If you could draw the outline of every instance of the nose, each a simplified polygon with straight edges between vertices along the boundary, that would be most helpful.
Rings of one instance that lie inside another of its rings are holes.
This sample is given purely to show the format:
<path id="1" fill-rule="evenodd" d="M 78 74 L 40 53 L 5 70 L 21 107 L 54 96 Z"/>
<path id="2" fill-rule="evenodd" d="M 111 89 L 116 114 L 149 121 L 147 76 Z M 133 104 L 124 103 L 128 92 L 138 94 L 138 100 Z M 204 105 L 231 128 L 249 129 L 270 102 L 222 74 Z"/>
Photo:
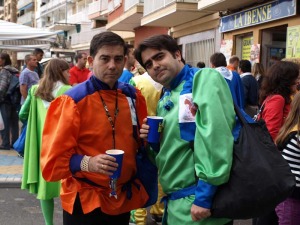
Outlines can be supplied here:
<path id="1" fill-rule="evenodd" d="M 116 66 L 115 60 L 114 59 L 110 59 L 110 62 L 109 60 L 108 65 L 109 69 L 114 69 Z"/>
<path id="2" fill-rule="evenodd" d="M 155 60 L 152 61 L 153 69 L 156 69 L 160 67 L 160 64 Z"/>

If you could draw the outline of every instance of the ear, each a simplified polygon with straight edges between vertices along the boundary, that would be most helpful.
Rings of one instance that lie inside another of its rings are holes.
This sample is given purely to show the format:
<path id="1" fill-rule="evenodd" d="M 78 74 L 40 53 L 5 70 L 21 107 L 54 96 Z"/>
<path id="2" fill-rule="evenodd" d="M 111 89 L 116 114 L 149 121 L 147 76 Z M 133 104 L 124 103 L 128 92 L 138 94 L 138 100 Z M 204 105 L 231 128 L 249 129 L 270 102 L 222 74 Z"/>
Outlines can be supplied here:
<path id="1" fill-rule="evenodd" d="M 175 53 L 176 60 L 177 58 L 180 62 L 182 60 L 182 56 L 180 51 L 179 50 L 175 52 Z"/>
<path id="2" fill-rule="evenodd" d="M 88 56 L 87 61 L 88 59 L 89 66 L 93 66 L 93 57 L 92 56 Z"/>
<path id="3" fill-rule="evenodd" d="M 128 60 L 128 56 L 126 55 L 125 54 L 124 61 L 124 66 L 125 66 Z"/>

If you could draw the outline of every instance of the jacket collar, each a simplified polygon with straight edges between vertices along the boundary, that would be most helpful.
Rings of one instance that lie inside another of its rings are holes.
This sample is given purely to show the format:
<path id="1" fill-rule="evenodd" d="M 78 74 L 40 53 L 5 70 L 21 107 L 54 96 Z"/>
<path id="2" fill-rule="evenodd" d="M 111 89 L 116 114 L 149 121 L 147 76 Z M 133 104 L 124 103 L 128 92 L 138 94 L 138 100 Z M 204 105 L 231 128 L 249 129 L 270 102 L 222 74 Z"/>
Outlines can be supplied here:
<path id="1" fill-rule="evenodd" d="M 93 74 L 93 76 L 91 76 L 91 80 L 96 86 L 98 90 L 116 90 L 118 86 L 118 81 L 116 81 L 116 82 L 113 87 L 114 88 L 110 88 L 108 84 L 105 83 L 99 79 Z"/>

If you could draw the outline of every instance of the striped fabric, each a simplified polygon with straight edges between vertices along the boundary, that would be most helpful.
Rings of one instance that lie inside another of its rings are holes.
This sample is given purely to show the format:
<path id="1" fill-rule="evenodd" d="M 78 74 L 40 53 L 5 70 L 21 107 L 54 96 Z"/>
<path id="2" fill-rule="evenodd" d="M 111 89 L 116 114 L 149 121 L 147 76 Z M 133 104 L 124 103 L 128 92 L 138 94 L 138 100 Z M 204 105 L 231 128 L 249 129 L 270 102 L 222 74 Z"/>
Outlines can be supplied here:
<path id="1" fill-rule="evenodd" d="M 296 179 L 296 186 L 299 187 L 300 187 L 300 148 L 299 143 L 300 145 L 300 139 L 296 132 L 292 135 L 290 139 L 287 143 L 285 147 L 283 148 L 282 155 L 287 161 L 289 164 L 291 168 L 292 173 L 295 175 Z M 297 142 L 298 140 L 298 144 Z"/>

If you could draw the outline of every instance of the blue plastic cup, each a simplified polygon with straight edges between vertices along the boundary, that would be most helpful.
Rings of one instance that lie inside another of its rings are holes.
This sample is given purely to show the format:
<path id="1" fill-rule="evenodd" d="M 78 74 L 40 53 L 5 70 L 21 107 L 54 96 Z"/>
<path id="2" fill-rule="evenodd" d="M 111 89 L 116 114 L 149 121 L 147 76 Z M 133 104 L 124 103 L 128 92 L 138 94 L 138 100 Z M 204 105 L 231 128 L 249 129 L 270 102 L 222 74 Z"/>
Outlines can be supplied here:
<path id="1" fill-rule="evenodd" d="M 159 143 L 160 141 L 160 133 L 162 132 L 163 124 L 163 117 L 153 116 L 148 116 L 147 119 L 147 124 L 149 125 L 148 140 L 149 143 Z"/>
<path id="2" fill-rule="evenodd" d="M 107 154 L 114 157 L 115 159 L 116 157 L 116 161 L 118 164 L 118 166 L 116 171 L 113 171 L 113 175 L 112 175 L 109 177 L 115 179 L 120 177 L 122 168 L 122 164 L 124 153 L 124 151 L 123 150 L 115 149 L 110 149 L 112 150 L 107 150 L 106 153 Z"/>

